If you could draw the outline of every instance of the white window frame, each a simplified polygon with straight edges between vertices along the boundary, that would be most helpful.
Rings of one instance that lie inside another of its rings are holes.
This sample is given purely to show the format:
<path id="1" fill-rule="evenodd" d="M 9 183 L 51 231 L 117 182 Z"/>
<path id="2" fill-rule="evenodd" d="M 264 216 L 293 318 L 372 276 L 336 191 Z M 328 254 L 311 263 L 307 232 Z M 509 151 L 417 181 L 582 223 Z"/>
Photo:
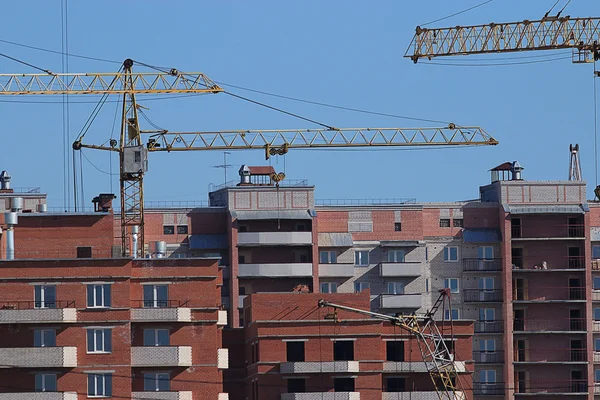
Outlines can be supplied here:
<path id="1" fill-rule="evenodd" d="M 86 336 L 87 344 L 86 346 L 87 354 L 108 354 L 112 353 L 112 329 L 98 328 L 88 328 L 86 331 Z M 90 342 L 90 335 L 93 336 L 93 340 L 94 341 Z M 97 348 L 100 343 L 102 348 Z M 92 345 L 92 349 L 90 349 L 90 344 Z M 100 339 L 97 337 L 100 336 Z"/>
<path id="2" fill-rule="evenodd" d="M 337 289 L 338 285 L 336 282 L 321 282 L 320 285 L 320 289 L 321 293 L 337 293 Z M 324 287 L 327 287 L 326 291 L 323 290 Z"/>
<path id="3" fill-rule="evenodd" d="M 319 252 L 319 263 L 324 264 L 336 264 L 337 262 L 337 252 L 335 251 L 328 251 L 324 250 Z M 325 259 L 325 261 L 322 260 Z"/>
<path id="4" fill-rule="evenodd" d="M 34 308 L 56 308 L 57 304 L 56 296 L 57 294 L 56 285 L 34 285 Z M 53 291 L 54 295 L 54 299 L 49 301 L 46 300 L 47 296 L 47 291 Z M 38 289 L 39 287 L 39 299 L 38 296 Z M 49 307 L 48 304 L 54 305 Z"/>
<path id="5" fill-rule="evenodd" d="M 453 293 L 460 293 L 460 279 L 458 278 L 445 278 L 444 281 L 444 286 L 446 289 L 450 289 L 450 292 Z M 456 282 L 456 288 L 454 289 L 452 289 L 452 282 Z"/>
<path id="6" fill-rule="evenodd" d="M 143 340 L 144 346 L 149 347 L 155 347 L 170 346 L 170 330 L 165 328 L 149 328 L 147 329 L 143 329 Z M 160 332 L 164 332 L 168 332 L 166 336 L 168 340 L 166 344 L 160 344 Z M 146 332 L 150 332 L 151 330 L 152 332 L 153 339 L 151 344 L 146 342 Z"/>
<path id="7" fill-rule="evenodd" d="M 57 392 L 57 373 L 39 373 L 35 375 L 35 392 Z M 48 385 L 47 378 L 52 380 L 52 384 Z M 48 386 L 51 386 L 49 389 Z"/>
<path id="8" fill-rule="evenodd" d="M 494 256 L 494 247 L 492 246 L 479 246 L 477 252 L 478 250 L 478 259 L 481 260 L 485 261 L 489 261 L 493 260 Z M 489 249 L 489 256 L 487 255 Z"/>
<path id="9" fill-rule="evenodd" d="M 111 308 L 111 296 L 112 288 L 110 284 L 102 283 L 96 283 L 94 284 L 88 284 L 86 288 L 87 304 L 87 308 Z M 90 304 L 90 289 L 91 293 L 92 304 Z"/>
<path id="10" fill-rule="evenodd" d="M 457 308 L 451 308 L 451 309 L 453 316 L 452 320 L 459 320 L 460 318 L 460 310 Z M 445 309 L 444 312 L 444 319 L 446 320 L 450 320 L 450 311 L 449 309 Z M 456 314 L 456 317 L 454 317 L 454 314 Z"/>
<path id="11" fill-rule="evenodd" d="M 496 378 L 497 380 L 496 372 L 495 370 L 482 370 L 481 369 L 479 378 L 481 384 L 496 384 L 497 382 Z"/>
<path id="12" fill-rule="evenodd" d="M 41 328 L 43 329 L 35 329 L 34 332 L 34 346 L 37 347 L 55 347 L 56 345 L 56 329 L 47 329 Z M 52 344 L 46 343 L 46 337 L 45 333 L 46 333 L 51 331 L 52 335 Z M 39 337 L 40 342 L 36 344 L 36 337 Z"/>
<path id="13" fill-rule="evenodd" d="M 448 246 L 444 247 L 444 261 L 449 262 L 458 262 L 459 260 L 459 247 L 457 246 Z M 456 252 L 455 257 L 452 257 L 452 252 L 453 248 Z"/>
<path id="14" fill-rule="evenodd" d="M 354 283 L 354 287 L 355 293 L 358 293 L 370 288 L 370 282 L 360 281 L 355 281 Z"/>
<path id="15" fill-rule="evenodd" d="M 405 250 L 401 249 L 396 249 L 392 250 L 388 250 L 388 262 L 393 263 L 401 263 L 405 262 L 406 252 Z"/>
<path id="16" fill-rule="evenodd" d="M 363 267 L 368 266 L 370 261 L 369 258 L 369 250 L 355 250 L 354 255 L 354 260 L 355 266 L 359 266 Z"/>
<path id="17" fill-rule="evenodd" d="M 157 392 L 170 391 L 170 374 L 165 372 L 153 372 L 151 373 L 143 373 L 143 379 L 144 391 L 153 391 Z M 162 382 L 167 382 L 167 387 L 161 389 L 159 383 Z M 152 386 L 147 385 L 148 382 L 153 382 Z"/>
<path id="18" fill-rule="evenodd" d="M 387 294 L 400 295 L 405 294 L 405 284 L 402 282 L 392 281 L 394 282 L 388 282 L 387 285 Z"/>
<path id="19" fill-rule="evenodd" d="M 107 397 L 112 397 L 112 373 L 89 373 L 88 376 L 88 387 L 87 396 L 88 398 Z"/>
<path id="20" fill-rule="evenodd" d="M 167 308 L 169 305 L 169 284 L 156 284 L 154 285 L 143 285 L 143 294 L 144 298 L 143 300 L 143 304 L 145 308 Z M 158 298 L 159 287 L 166 287 L 166 299 L 164 300 Z M 152 299 L 146 299 L 146 288 L 152 287 Z M 164 307 L 161 303 L 165 303 Z M 147 305 L 151 303 L 153 305 Z"/>
<path id="21" fill-rule="evenodd" d="M 593 276 L 593 284 L 592 286 L 593 290 L 597 290 L 600 291 L 600 276 Z M 596 285 L 596 280 L 598 283 L 598 285 Z"/>

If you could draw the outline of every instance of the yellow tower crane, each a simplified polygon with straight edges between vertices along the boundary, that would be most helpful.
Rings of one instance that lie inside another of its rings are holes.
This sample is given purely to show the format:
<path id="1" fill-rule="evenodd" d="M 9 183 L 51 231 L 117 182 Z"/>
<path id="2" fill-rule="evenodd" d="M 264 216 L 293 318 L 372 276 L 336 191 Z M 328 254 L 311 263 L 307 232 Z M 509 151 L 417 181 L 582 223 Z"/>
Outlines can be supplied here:
<path id="1" fill-rule="evenodd" d="M 183 72 L 173 69 L 164 72 L 134 73 L 132 69 L 134 62 L 128 58 L 117 73 L 74 73 L 58 74 L 50 72 L 39 74 L 0 74 L 0 95 L 46 95 L 81 94 L 104 95 L 118 94 L 123 96 L 120 140 L 111 140 L 102 145 L 84 144 L 82 134 L 73 144 L 73 149 L 90 148 L 117 152 L 120 157 L 121 250 L 123 256 L 127 256 L 133 227 L 139 230 L 140 255 L 144 257 L 144 202 L 143 179 L 148 167 L 148 153 L 156 151 L 263 149 L 267 157 L 286 154 L 289 149 L 304 148 L 398 147 L 419 146 L 423 147 L 497 145 L 497 141 L 480 127 L 463 127 L 452 124 L 441 128 L 377 128 L 284 130 L 195 132 L 141 131 L 139 122 L 136 95 L 165 93 L 188 94 L 215 94 L 225 91 L 204 74 Z M 142 138 L 142 134 L 148 134 L 147 143 Z"/>

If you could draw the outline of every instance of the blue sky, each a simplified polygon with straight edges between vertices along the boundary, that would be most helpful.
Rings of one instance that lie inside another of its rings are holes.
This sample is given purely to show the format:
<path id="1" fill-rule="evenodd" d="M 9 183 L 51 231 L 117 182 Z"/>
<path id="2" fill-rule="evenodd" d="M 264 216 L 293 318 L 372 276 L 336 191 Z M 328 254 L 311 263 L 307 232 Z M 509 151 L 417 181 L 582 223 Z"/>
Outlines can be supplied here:
<path id="1" fill-rule="evenodd" d="M 272 162 L 276 170 L 285 172 L 289 179 L 305 178 L 315 185 L 317 199 L 410 197 L 422 201 L 451 201 L 478 197 L 478 186 L 489 182 L 488 169 L 505 161 L 518 160 L 525 168 L 525 179 L 567 179 L 570 143 L 580 143 L 583 173 L 590 196 L 595 185 L 593 113 L 593 66 L 571 64 L 569 59 L 513 66 L 455 66 L 414 63 L 403 57 L 416 26 L 475 5 L 478 1 L 316 1 L 261 1 L 167 2 L 134 0 L 68 3 L 68 48 L 71 53 L 119 61 L 130 58 L 151 64 L 204 72 L 215 81 L 303 99 L 380 112 L 481 126 L 501 142 L 499 146 L 428 150 L 312 151 L 294 151 Z M 63 206 L 63 138 L 61 97 L 2 98 L 0 169 L 8 169 L 13 174 L 13 187 L 40 186 L 53 206 Z M 140 99 L 153 123 L 173 131 L 251 129 L 312 128 L 316 126 L 221 94 L 163 100 Z M 209 183 L 223 183 L 223 170 L 212 167 L 223 163 L 222 152 L 152 153 L 145 186 L 146 200 L 206 200 Z M 53 50 L 61 50 L 61 1 L 24 1 L 4 3 L 4 21 L 0 28 L 0 39 Z M 337 127 L 407 127 L 440 125 L 319 107 L 229 88 L 234 92 Z M 555 1 L 496 0 L 474 10 L 429 26 L 436 27 L 538 19 Z M 92 196 L 111 190 L 109 154 L 88 149 L 83 160 L 85 205 L 89 207 Z M 1 43 L 1 52 L 53 71 L 61 71 L 61 56 Z M 117 103 L 107 104 L 86 137 L 88 143 L 102 143 L 111 136 Z M 94 107 L 95 97 L 72 96 L 69 122 L 71 137 L 77 135 Z M 438 59 L 435 62 L 481 64 L 516 62 L 515 57 L 541 56 L 540 51 L 516 54 L 463 57 Z M 229 178 L 235 177 L 240 164 L 264 165 L 263 151 L 243 151 L 230 154 Z M 70 58 L 70 72 L 98 72 L 117 71 L 119 64 Z M 593 1 L 574 0 L 562 15 L 585 17 L 593 15 Z M 1 58 L 0 73 L 30 73 L 30 68 Z M 527 58 L 525 62 L 570 56 L 570 51 L 547 52 L 547 58 Z M 113 173 L 118 173 L 117 158 L 112 158 Z M 118 177 L 113 176 L 112 189 L 118 191 Z M 42 105 L 31 101 L 52 101 Z"/>

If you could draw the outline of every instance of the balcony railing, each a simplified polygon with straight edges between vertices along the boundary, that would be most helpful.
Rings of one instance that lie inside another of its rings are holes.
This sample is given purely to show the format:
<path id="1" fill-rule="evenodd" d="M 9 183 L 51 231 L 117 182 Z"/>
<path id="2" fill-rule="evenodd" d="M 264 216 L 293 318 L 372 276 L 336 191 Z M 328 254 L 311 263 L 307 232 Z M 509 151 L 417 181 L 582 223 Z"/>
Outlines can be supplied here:
<path id="1" fill-rule="evenodd" d="M 0 393 L 0 400 L 77 400 L 78 397 L 77 392 L 19 392 L 17 393 L 14 392 L 10 393 Z"/>
<path id="2" fill-rule="evenodd" d="M 172 308 L 185 307 L 189 307 L 188 301 L 178 300 L 132 300 L 132 308 Z"/>
<path id="3" fill-rule="evenodd" d="M 379 272 L 381 277 L 397 277 L 408 278 L 417 277 L 422 274 L 422 263 L 418 261 L 414 262 L 383 262 L 379 263 Z"/>
<path id="4" fill-rule="evenodd" d="M 585 331 L 586 327 L 585 318 L 557 319 L 546 319 L 542 320 L 534 319 L 524 319 L 516 318 L 513 322 L 513 331 L 520 332 L 529 332 L 552 331 Z"/>
<path id="5" fill-rule="evenodd" d="M 490 290 L 482 289 L 465 289 L 463 295 L 463 302 L 503 302 L 503 290 L 499 289 Z"/>
<path id="6" fill-rule="evenodd" d="M 0 302 L 0 310 L 20 310 L 43 309 L 56 309 L 71 308 L 75 308 L 75 301 L 69 300 L 56 300 L 54 301 L 37 302 L 35 301 L 12 301 Z"/>
<path id="7" fill-rule="evenodd" d="M 360 370 L 358 361 L 331 361 L 327 362 L 284 362 L 280 364 L 280 373 L 284 374 L 297 373 L 336 373 L 359 372 Z"/>
<path id="8" fill-rule="evenodd" d="M 588 390 L 587 380 L 571 380 L 567 381 L 555 380 L 535 380 L 527 381 L 525 385 L 521 385 L 517 382 L 515 382 L 516 387 L 515 392 L 515 396 L 522 394 L 549 393 L 553 394 L 572 393 L 586 393 Z"/>
<path id="9" fill-rule="evenodd" d="M 10 365 L 16 368 L 52 368 L 77 367 L 77 347 L 71 346 L 64 347 L 24 347 L 0 348 L 0 358 L 3 362 L 4 366 Z"/>
<path id="10" fill-rule="evenodd" d="M 505 384 L 501 382 L 489 383 L 473 382 L 473 394 L 476 395 L 500 395 L 498 396 L 504 395 Z"/>
<path id="11" fill-rule="evenodd" d="M 282 393 L 280 398 L 283 400 L 360 400 L 360 392 L 307 392 L 303 393 Z"/>
<path id="12" fill-rule="evenodd" d="M 154 391 L 152 392 L 146 391 L 142 392 L 131 392 L 131 400 L 192 400 L 192 391 Z"/>
<path id="13" fill-rule="evenodd" d="M 56 301 L 43 303 L 32 301 L 9 301 L 0 303 L 0 323 L 29 323 L 52 322 L 58 323 L 67 322 L 77 322 L 77 312 L 74 301 Z"/>
<path id="14" fill-rule="evenodd" d="M 532 348 L 525 350 L 517 350 L 516 348 L 513 361 L 517 363 L 554 362 L 587 362 L 587 350 L 574 348 L 570 349 L 544 348 Z"/>
<path id="15" fill-rule="evenodd" d="M 504 351 L 473 351 L 473 360 L 477 363 L 504 363 Z"/>
<path id="16" fill-rule="evenodd" d="M 585 300 L 586 288 L 584 287 L 565 287 L 537 286 L 531 288 L 527 291 L 517 288 L 513 293 L 513 301 L 532 302 L 565 301 L 581 301 Z"/>
<path id="17" fill-rule="evenodd" d="M 146 346 L 142 347 L 131 347 L 131 365 L 134 367 L 188 367 L 192 365 L 192 350 L 191 346 Z"/>
<path id="18" fill-rule="evenodd" d="M 585 269 L 585 256 L 568 256 L 557 258 L 553 257 L 551 261 L 545 260 L 543 256 L 539 257 L 512 257 L 512 267 L 513 273 L 518 272 L 523 270 L 528 271 L 561 270 L 570 269 Z"/>
<path id="19" fill-rule="evenodd" d="M 502 320 L 495 320 L 493 321 L 475 321 L 474 330 L 475 333 L 504 333 L 504 325 Z"/>
<path id="20" fill-rule="evenodd" d="M 534 223 L 529 225 L 521 226 L 515 226 L 511 227 L 511 235 L 513 240 L 515 239 L 519 240 L 551 238 L 556 239 L 578 239 L 585 238 L 585 224 L 565 224 L 546 226 L 542 229 L 537 229 Z"/>
<path id="21" fill-rule="evenodd" d="M 463 260 L 463 271 L 484 271 L 491 272 L 502 271 L 502 259 L 500 258 L 489 259 L 473 258 L 467 258 Z"/>

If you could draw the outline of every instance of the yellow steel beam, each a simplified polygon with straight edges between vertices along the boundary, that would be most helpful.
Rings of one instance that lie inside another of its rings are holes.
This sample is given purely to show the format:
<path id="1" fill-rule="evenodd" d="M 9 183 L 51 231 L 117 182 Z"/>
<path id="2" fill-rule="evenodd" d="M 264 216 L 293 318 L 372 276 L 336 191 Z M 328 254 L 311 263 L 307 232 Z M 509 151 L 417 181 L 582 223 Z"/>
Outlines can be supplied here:
<path id="1" fill-rule="evenodd" d="M 600 39 L 600 18 L 572 18 L 568 17 L 548 17 L 541 20 L 504 23 L 492 23 L 485 25 L 461 26 L 433 29 L 417 27 L 415 35 L 405 56 L 410 58 L 416 63 L 419 59 L 444 56 L 524 51 L 533 50 L 572 49 L 580 52 L 597 53 Z"/>
<path id="2" fill-rule="evenodd" d="M 495 145 L 499 142 L 480 127 L 459 127 L 451 125 L 445 128 L 354 128 L 332 129 L 288 130 L 257 130 L 235 131 L 205 132 L 167 132 L 151 135 L 148 144 L 148 151 L 221 150 L 256 149 L 266 149 L 273 155 L 295 148 L 333 148 L 403 146 L 478 145 Z"/>
<path id="3" fill-rule="evenodd" d="M 78 94 L 125 94 L 162 93 L 216 93 L 224 91 L 218 85 L 205 75 L 197 72 L 185 73 L 174 70 L 169 73 L 158 72 L 140 73 L 125 72 L 105 73 L 17 74 L 0 74 L 0 95 L 41 95 Z M 131 85 L 126 85 L 127 78 L 131 76 Z"/>

